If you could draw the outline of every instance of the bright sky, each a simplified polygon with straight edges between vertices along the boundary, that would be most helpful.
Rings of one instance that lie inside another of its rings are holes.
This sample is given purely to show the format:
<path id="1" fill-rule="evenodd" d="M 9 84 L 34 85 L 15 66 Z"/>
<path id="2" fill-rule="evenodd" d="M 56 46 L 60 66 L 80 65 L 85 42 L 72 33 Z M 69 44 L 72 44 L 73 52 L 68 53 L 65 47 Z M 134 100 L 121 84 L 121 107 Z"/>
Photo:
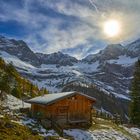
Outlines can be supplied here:
<path id="1" fill-rule="evenodd" d="M 140 24 L 140 0 L 0 0 L 0 34 L 9 37 L 17 39 L 21 39 L 27 42 L 30 47 L 35 51 L 43 52 L 48 53 L 59 51 L 70 54 L 77 57 L 77 58 L 81 58 L 91 53 L 95 53 L 106 46 L 107 44 L 114 43 L 122 43 L 133 40 L 139 38 L 140 32 L 139 28 Z M 110 20 L 115 20 L 116 24 L 111 25 L 108 21 L 112 21 Z"/>

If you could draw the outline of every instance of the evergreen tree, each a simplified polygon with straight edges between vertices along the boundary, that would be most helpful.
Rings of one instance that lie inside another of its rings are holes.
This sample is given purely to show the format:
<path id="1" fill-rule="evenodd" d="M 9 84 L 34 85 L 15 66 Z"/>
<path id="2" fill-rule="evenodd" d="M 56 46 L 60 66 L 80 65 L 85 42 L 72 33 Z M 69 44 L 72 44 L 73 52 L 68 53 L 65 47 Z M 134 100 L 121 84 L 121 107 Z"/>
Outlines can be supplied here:
<path id="1" fill-rule="evenodd" d="M 10 90 L 9 82 L 9 78 L 7 73 L 0 72 L 0 88 L 1 94 L 4 92 L 8 93 Z"/>
<path id="2" fill-rule="evenodd" d="M 31 82 L 30 87 L 30 97 L 34 97 L 33 90 L 33 84 Z"/>
<path id="3" fill-rule="evenodd" d="M 132 82 L 131 94 L 131 98 L 130 111 L 130 119 L 131 123 L 135 124 L 136 125 L 140 126 L 140 60 L 138 60 L 138 63 L 137 61 L 136 66 L 134 74 L 134 78 Z"/>
<path id="4" fill-rule="evenodd" d="M 39 92 L 39 93 L 41 96 L 44 95 L 44 88 L 42 87 Z"/>
<path id="5" fill-rule="evenodd" d="M 21 92 L 22 94 L 20 87 L 18 85 L 16 86 L 12 89 L 11 94 L 16 97 L 21 99 Z"/>
<path id="6" fill-rule="evenodd" d="M 44 95 L 47 94 L 48 94 L 48 92 L 46 88 L 44 88 Z"/>
<path id="7" fill-rule="evenodd" d="M 42 87 L 39 92 L 39 95 L 43 96 L 44 95 L 49 93 L 47 89 L 43 87 Z"/>

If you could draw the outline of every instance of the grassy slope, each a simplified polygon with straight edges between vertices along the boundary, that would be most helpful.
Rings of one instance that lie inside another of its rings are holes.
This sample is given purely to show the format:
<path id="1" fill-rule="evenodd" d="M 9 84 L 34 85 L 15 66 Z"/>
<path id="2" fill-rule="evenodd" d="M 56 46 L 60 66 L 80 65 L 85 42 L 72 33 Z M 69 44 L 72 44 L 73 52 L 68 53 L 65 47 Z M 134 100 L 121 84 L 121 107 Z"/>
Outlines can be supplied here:
<path id="1" fill-rule="evenodd" d="M 109 129 L 113 129 L 118 132 L 120 132 L 130 138 L 134 140 L 139 140 L 136 136 L 130 133 L 125 129 L 124 129 L 122 125 L 118 125 L 114 123 L 111 121 L 98 118 L 94 118 L 94 123 L 89 129 L 89 130 L 93 130 L 94 132 L 94 130 L 107 129 L 105 130 Z"/>
<path id="2" fill-rule="evenodd" d="M 30 130 L 26 127 L 22 125 L 18 124 L 14 122 L 13 122 L 7 118 L 0 118 L 0 140 L 43 140 L 43 136 L 42 138 L 41 136 L 32 134 L 31 130 Z"/>

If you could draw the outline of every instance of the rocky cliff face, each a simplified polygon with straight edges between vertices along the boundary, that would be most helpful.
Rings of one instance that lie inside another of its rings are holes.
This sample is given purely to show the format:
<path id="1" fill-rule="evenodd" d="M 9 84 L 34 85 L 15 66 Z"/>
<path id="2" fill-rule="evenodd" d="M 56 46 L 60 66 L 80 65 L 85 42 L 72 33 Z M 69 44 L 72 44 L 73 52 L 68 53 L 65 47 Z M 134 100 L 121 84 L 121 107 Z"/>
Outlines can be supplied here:
<path id="1" fill-rule="evenodd" d="M 77 59 L 73 57 L 66 54 L 63 54 L 62 52 L 58 52 L 56 53 L 48 54 L 36 53 L 36 54 L 40 61 L 44 64 L 57 64 L 57 66 L 62 66 L 73 65 L 73 63 L 77 63 L 79 61 Z"/>
<path id="2" fill-rule="evenodd" d="M 140 57 L 140 39 L 137 40 L 125 46 L 127 55 L 131 57 Z"/>

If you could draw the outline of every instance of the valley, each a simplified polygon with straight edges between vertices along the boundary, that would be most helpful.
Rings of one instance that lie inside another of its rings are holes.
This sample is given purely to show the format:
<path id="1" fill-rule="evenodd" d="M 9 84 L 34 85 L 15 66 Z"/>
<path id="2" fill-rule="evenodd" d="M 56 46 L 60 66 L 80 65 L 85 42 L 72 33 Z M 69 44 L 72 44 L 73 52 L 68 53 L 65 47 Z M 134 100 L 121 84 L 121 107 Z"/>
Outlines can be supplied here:
<path id="1" fill-rule="evenodd" d="M 113 114 L 113 109 L 111 109 L 110 101 L 117 108 L 117 112 L 123 116 L 124 119 L 128 114 L 128 108 L 127 108 L 130 99 L 129 94 L 130 90 L 131 82 L 133 78 L 133 73 L 134 65 L 140 56 L 140 40 L 137 40 L 125 46 L 119 44 L 115 44 L 109 45 L 98 53 L 96 54 L 92 54 L 86 57 L 81 60 L 79 60 L 67 54 L 63 54 L 62 52 L 58 52 L 50 54 L 34 53 L 28 46 L 25 42 L 6 38 L 2 36 L 0 38 L 0 56 L 8 63 L 12 63 L 16 68 L 20 74 L 28 79 L 33 83 L 41 88 L 44 87 L 48 89 L 50 93 L 58 92 L 63 91 L 71 91 L 76 90 L 84 92 L 86 94 L 90 94 L 90 96 L 96 97 L 98 101 L 97 108 L 100 110 L 104 110 L 105 112 L 109 112 Z M 120 107 L 123 106 L 123 108 Z"/>

